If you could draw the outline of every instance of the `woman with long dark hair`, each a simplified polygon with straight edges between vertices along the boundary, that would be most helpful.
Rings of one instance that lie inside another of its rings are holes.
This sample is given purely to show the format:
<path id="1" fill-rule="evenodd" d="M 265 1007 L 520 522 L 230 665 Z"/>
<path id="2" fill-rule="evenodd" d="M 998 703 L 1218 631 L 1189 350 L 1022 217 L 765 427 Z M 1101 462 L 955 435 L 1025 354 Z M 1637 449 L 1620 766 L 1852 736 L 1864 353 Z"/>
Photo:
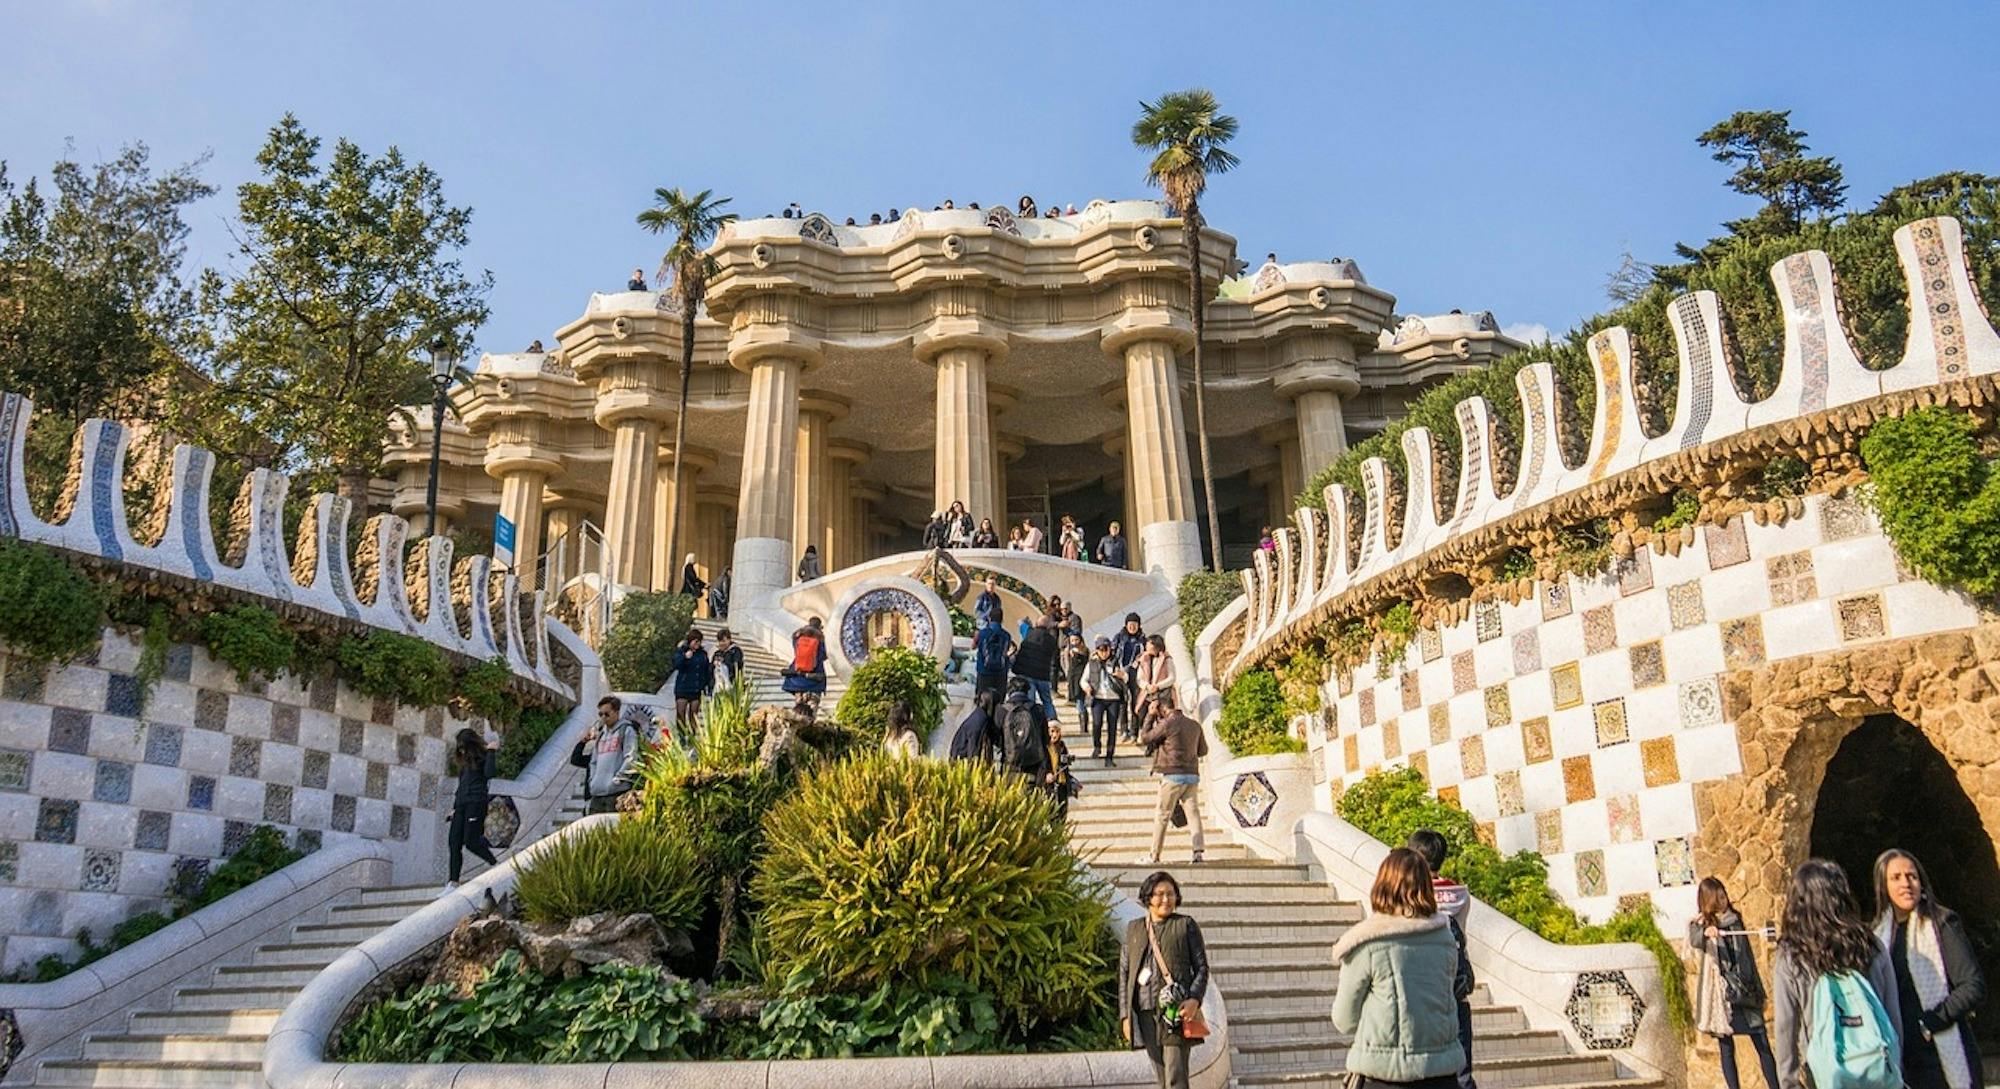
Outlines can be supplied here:
<path id="1" fill-rule="evenodd" d="M 1898 1009 L 1896 978 L 1887 953 L 1860 915 L 1846 873 L 1838 864 L 1824 859 L 1810 859 L 1795 871 L 1784 905 L 1774 966 L 1775 1050 L 1781 1089 L 1803 1089 L 1807 1084 L 1804 1058 L 1814 1027 L 1810 1022 L 1811 993 L 1822 976 L 1851 973 L 1861 978 L 1885 1011 Z M 1886 1027 L 1892 1052 L 1900 1047 L 1893 1016 Z"/>
<path id="2" fill-rule="evenodd" d="M 1876 938 L 1888 950 L 1897 985 L 1897 1004 L 1888 1011 L 1897 1019 L 1902 1038 L 1903 1076 L 1909 1089 L 1979 1089 L 1982 1083 L 1981 1059 L 1969 1019 L 1985 999 L 1986 983 L 1962 921 L 1956 912 L 1936 902 L 1927 872 L 1911 853 L 1894 847 L 1880 854 L 1873 869 Z"/>
<path id="3" fill-rule="evenodd" d="M 457 778 L 453 807 L 449 816 L 448 849 L 448 890 L 458 884 L 462 870 L 462 855 L 467 849 L 489 865 L 497 864 L 497 859 L 484 835 L 484 829 L 489 801 L 489 781 L 496 773 L 496 746 L 485 745 L 479 733 L 468 727 L 455 734 L 452 762 Z"/>
<path id="4" fill-rule="evenodd" d="M 1747 1037 L 1755 1049 L 1768 1089 L 1778 1089 L 1778 1075 L 1763 1016 L 1765 993 L 1743 922 L 1721 881 L 1712 876 L 1703 878 L 1698 888 L 1698 915 L 1689 923 L 1688 945 L 1702 958 L 1695 1009 L 1698 1030 L 1717 1039 L 1722 1074 L 1728 1089 L 1740 1089 L 1734 1046 L 1737 1035 Z"/>

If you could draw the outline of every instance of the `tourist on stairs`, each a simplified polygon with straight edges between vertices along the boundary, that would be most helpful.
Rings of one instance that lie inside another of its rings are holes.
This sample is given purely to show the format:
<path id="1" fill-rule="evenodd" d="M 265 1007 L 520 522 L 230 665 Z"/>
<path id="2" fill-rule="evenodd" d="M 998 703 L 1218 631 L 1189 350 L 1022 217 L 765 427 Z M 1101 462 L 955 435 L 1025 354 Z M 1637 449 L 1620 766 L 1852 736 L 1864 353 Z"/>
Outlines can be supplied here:
<path id="1" fill-rule="evenodd" d="M 1721 1072 L 1728 1089 L 1739 1089 L 1740 1083 L 1735 1051 L 1735 1037 L 1747 1036 L 1756 1053 L 1768 1089 L 1778 1089 L 1778 1074 L 1763 1015 L 1765 993 L 1741 915 L 1735 909 L 1723 882 L 1712 876 L 1702 878 L 1697 891 L 1697 915 L 1688 926 L 1688 945 L 1700 958 L 1694 1011 L 1697 1030 L 1717 1040 Z"/>
<path id="2" fill-rule="evenodd" d="M 718 618 L 726 618 L 728 613 L 731 578 L 731 568 L 726 566 L 721 575 L 709 589 L 708 597 L 711 617 Z"/>
<path id="3" fill-rule="evenodd" d="M 1336 1031 L 1353 1036 L 1346 1057 L 1346 1072 L 1357 1077 L 1360 1089 L 1378 1086 L 1411 1086 L 1426 1089 L 1455 1089 L 1466 1059 L 1459 1041 L 1454 988 L 1458 951 L 1446 916 L 1438 910 L 1430 868 L 1421 855 L 1407 848 L 1396 848 L 1383 860 L 1370 893 L 1371 914 L 1349 929 L 1332 948 L 1339 981 L 1331 1018 Z"/>
<path id="4" fill-rule="evenodd" d="M 1018 678 L 1025 678 L 1034 697 L 1038 700 L 1047 721 L 1058 721 L 1053 696 L 1053 673 L 1060 648 L 1051 618 L 1044 616 L 1035 621 L 1023 638 L 1012 659 L 1012 672 Z"/>
<path id="5" fill-rule="evenodd" d="M 1066 820 L 1073 779 L 1071 770 L 1073 759 L 1063 739 L 1061 727 L 1058 723 L 1051 721 L 1047 724 L 1047 746 L 1049 770 L 1045 775 L 1045 790 L 1057 810 L 1059 818 Z"/>
<path id="6" fill-rule="evenodd" d="M 1438 911 L 1447 918 L 1458 952 L 1454 984 L 1460 1044 L 1465 1056 L 1465 1066 L 1458 1076 L 1459 1089 L 1477 1089 L 1473 1074 L 1473 1025 L 1470 998 L 1476 984 L 1467 949 L 1465 925 L 1471 903 L 1470 893 L 1462 883 L 1442 875 L 1442 867 L 1449 853 L 1449 845 L 1442 834 L 1432 829 L 1425 828 L 1412 832 L 1405 845 L 1423 857 L 1432 874 L 1432 884 Z"/>
<path id="7" fill-rule="evenodd" d="M 995 714 L 995 706 L 1000 694 L 997 690 L 981 690 L 975 693 L 973 709 L 954 733 L 949 754 L 952 759 L 972 760 L 990 766 L 1002 743 Z"/>
<path id="8" fill-rule="evenodd" d="M 1006 689 L 1009 659 L 1014 650 L 1014 640 L 1005 628 L 1003 612 L 996 606 L 975 638 L 975 693 L 990 692 L 997 702 Z"/>
<path id="9" fill-rule="evenodd" d="M 1121 532 L 1121 523 L 1114 521 L 1109 524 L 1107 533 L 1098 544 L 1098 564 L 1123 570 L 1128 568 L 1127 541 Z"/>
<path id="10" fill-rule="evenodd" d="M 821 561 L 815 544 L 808 544 L 805 549 L 797 568 L 797 578 L 801 583 L 822 577 Z"/>
<path id="11" fill-rule="evenodd" d="M 598 721 L 592 724 L 572 751 L 570 763 L 585 769 L 586 810 L 588 814 L 615 812 L 619 797 L 631 788 L 631 770 L 643 740 L 637 720 L 625 715 L 622 702 L 617 696 L 604 696 L 597 705 Z"/>
<path id="12" fill-rule="evenodd" d="M 1125 714 L 1124 730 L 1126 739 L 1136 741 L 1139 728 L 1143 724 L 1138 716 L 1136 702 L 1137 687 L 1135 671 L 1138 659 L 1147 646 L 1139 615 L 1133 612 L 1126 615 L 1122 628 L 1113 638 L 1113 658 L 1119 672 L 1119 680 L 1124 688 L 1127 705 Z"/>
<path id="13" fill-rule="evenodd" d="M 710 656 L 711 665 L 714 672 L 713 687 L 729 687 L 746 678 L 744 653 L 741 647 L 735 643 L 731 629 L 723 628 L 717 632 L 717 646 Z"/>
<path id="14" fill-rule="evenodd" d="M 1141 884 L 1139 898 L 1147 916 L 1129 922 L 1121 944 L 1119 963 L 1119 1013 L 1122 1034 L 1130 1046 L 1143 1047 L 1154 1067 L 1158 1085 L 1164 1089 L 1186 1089 L 1189 1085 L 1189 1050 L 1206 1035 L 1201 1006 L 1209 981 L 1208 959 L 1199 926 L 1190 917 L 1177 913 L 1182 898 L 1177 882 L 1165 871 L 1151 873 Z"/>
<path id="15" fill-rule="evenodd" d="M 1066 682 L 1065 700 L 1075 709 L 1080 729 L 1088 722 L 1088 707 L 1084 691 L 1083 674 L 1092 656 L 1080 635 L 1065 632 L 1062 637 L 1063 645 L 1060 665 L 1062 674 Z"/>
<path id="16" fill-rule="evenodd" d="M 974 548 L 1000 548 L 999 538 L 990 518 L 982 518 L 977 529 L 972 537 L 970 546 Z"/>
<path id="17" fill-rule="evenodd" d="M 1030 789 L 1041 788 L 1050 769 L 1046 742 L 1048 723 L 1024 679 L 1017 677 L 1010 681 L 1005 702 L 998 717 L 1001 739 L 999 771 L 1021 775 Z"/>
<path id="18" fill-rule="evenodd" d="M 1199 763 L 1209 750 L 1200 725 L 1179 711 L 1171 688 L 1150 704 L 1153 717 L 1137 738 L 1142 745 L 1155 746 L 1151 771 L 1161 778 L 1150 853 L 1139 861 L 1140 865 L 1155 865 L 1161 857 L 1166 829 L 1175 810 L 1181 810 L 1192 835 L 1192 863 L 1203 862 L 1204 834 L 1200 808 Z"/>
<path id="19" fill-rule="evenodd" d="M 1832 1054 L 1835 1033 L 1854 1040 L 1863 1035 L 1877 1036 L 1887 1049 L 1881 1079 L 1890 1086 L 1900 1085 L 1900 1040 L 1893 1010 L 1900 1009 L 1896 975 L 1888 953 L 1859 914 L 1846 872 L 1836 862 L 1811 858 L 1795 871 L 1783 907 L 1773 970 L 1772 1000 L 1775 1013 L 1773 1044 L 1781 1089 L 1805 1089 L 1817 1079 L 1808 1076 L 1807 1065 L 1811 1054 Z M 1853 1023 L 1813 1024 L 1814 992 L 1823 988 L 1852 1002 Z M 1867 1000 L 1872 997 L 1885 1014 L 1880 1024 L 1872 1017 Z"/>
<path id="20" fill-rule="evenodd" d="M 1173 663 L 1162 635 L 1154 634 L 1146 637 L 1146 648 L 1135 664 L 1136 699 L 1141 722 L 1149 719 L 1148 705 L 1164 696 L 1171 696 L 1177 683 Z"/>
<path id="21" fill-rule="evenodd" d="M 1980 1089 L 1982 1066 L 1971 1018 L 1986 998 L 1986 984 L 1962 919 L 1957 913 L 1935 901 L 1927 872 L 1912 854 L 1894 847 L 1878 857 L 1874 867 L 1876 938 L 1889 952 L 1897 983 L 1898 1007 L 1887 1012 L 1898 1021 L 1902 1037 L 1902 1074 L 1908 1089 Z"/>
<path id="22" fill-rule="evenodd" d="M 974 613 L 975 622 L 982 627 L 989 619 L 998 615 L 1002 608 L 1002 602 L 997 590 L 997 579 L 990 574 L 984 581 L 984 588 L 975 600 Z"/>
<path id="23" fill-rule="evenodd" d="M 821 618 L 815 616 L 792 634 L 793 660 L 785 668 L 781 687 L 784 692 L 795 696 L 795 710 L 809 718 L 815 717 L 819 702 L 826 688 L 825 662 L 826 658 L 825 635 Z"/>
<path id="24" fill-rule="evenodd" d="M 1105 766 L 1112 766 L 1116 748 L 1127 705 L 1125 692 L 1124 671 L 1118 668 L 1113 656 L 1111 639 L 1099 636 L 1093 654 L 1084 669 L 1083 686 L 1089 697 L 1089 717 L 1093 759 L 1101 757 Z"/>
<path id="25" fill-rule="evenodd" d="M 497 744 L 483 744 L 479 733 L 465 727 L 456 733 L 452 761 L 457 777 L 453 806 L 449 816 L 447 892 L 459 884 L 463 852 L 468 850 L 490 866 L 498 863 L 484 832 L 489 802 L 489 781 L 496 773 Z"/>
<path id="26" fill-rule="evenodd" d="M 699 628 L 691 628 L 673 654 L 672 663 L 674 673 L 673 688 L 676 712 L 676 725 L 684 729 L 696 727 L 701 698 L 713 692 L 714 678 L 713 666 L 704 645 L 703 634 Z"/>
<path id="27" fill-rule="evenodd" d="M 697 611 L 701 606 L 708 584 L 700 578 L 696 568 L 696 558 L 694 553 L 690 552 L 685 559 L 681 576 L 681 593 L 694 599 Z"/>

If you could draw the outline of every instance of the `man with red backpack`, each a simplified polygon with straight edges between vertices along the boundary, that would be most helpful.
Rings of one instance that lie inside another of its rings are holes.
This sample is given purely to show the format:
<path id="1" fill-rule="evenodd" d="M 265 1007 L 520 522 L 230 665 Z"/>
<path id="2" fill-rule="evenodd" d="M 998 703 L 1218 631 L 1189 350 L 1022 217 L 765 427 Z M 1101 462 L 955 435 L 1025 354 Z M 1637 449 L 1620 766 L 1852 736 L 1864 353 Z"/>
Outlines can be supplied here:
<path id="1" fill-rule="evenodd" d="M 793 659 L 783 670 L 782 690 L 795 696 L 795 706 L 802 714 L 814 715 L 827 686 L 825 670 L 826 648 L 822 619 L 815 616 L 792 634 Z"/>

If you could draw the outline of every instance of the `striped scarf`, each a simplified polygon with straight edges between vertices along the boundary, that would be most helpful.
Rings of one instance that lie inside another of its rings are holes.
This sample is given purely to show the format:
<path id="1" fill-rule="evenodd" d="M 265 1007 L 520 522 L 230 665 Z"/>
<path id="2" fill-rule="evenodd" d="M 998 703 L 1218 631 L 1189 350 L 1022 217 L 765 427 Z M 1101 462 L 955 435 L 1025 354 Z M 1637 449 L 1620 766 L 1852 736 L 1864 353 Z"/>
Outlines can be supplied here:
<path id="1" fill-rule="evenodd" d="M 1950 984 L 1945 971 L 1935 923 L 1919 912 L 1912 912 L 1906 923 L 1906 952 L 1907 966 L 1922 1008 L 1929 1011 L 1942 1003 L 1949 993 Z M 1955 1025 L 1932 1035 L 1930 1042 L 1937 1052 L 1950 1089 L 1976 1089 L 1977 1085 L 1969 1068 L 1959 1026 Z M 1885 950 L 1893 947 L 1894 912 L 1888 912 L 1878 921 L 1876 933 Z"/>

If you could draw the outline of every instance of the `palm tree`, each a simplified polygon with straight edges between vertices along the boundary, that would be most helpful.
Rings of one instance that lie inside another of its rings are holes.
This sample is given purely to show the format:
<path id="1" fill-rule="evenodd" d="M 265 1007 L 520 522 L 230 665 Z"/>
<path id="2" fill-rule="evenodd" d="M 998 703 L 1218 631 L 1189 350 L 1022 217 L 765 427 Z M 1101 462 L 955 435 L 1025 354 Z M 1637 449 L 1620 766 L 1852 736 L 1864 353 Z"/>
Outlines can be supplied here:
<path id="1" fill-rule="evenodd" d="M 704 297 L 708 279 L 714 270 L 714 260 L 705 251 L 721 228 L 737 219 L 735 214 L 721 211 L 731 198 L 712 198 L 712 189 L 693 193 L 677 188 L 656 188 L 654 206 L 638 213 L 637 223 L 652 233 L 673 232 L 676 237 L 664 255 L 656 281 L 672 274 L 668 289 L 680 307 L 682 323 L 682 345 L 678 405 L 673 445 L 674 457 L 672 477 L 675 510 L 680 508 L 686 433 L 686 417 L 694 351 L 696 310 Z M 668 562 L 681 555 L 679 544 L 682 528 L 678 517 L 669 517 Z"/>
<path id="2" fill-rule="evenodd" d="M 1207 296 L 1202 286 L 1200 197 L 1210 176 L 1225 173 L 1240 163 L 1237 157 L 1223 148 L 1238 131 L 1238 119 L 1221 113 L 1213 93 L 1200 88 L 1166 94 L 1152 103 L 1141 102 L 1142 116 L 1133 124 L 1131 137 L 1136 147 L 1155 153 L 1147 169 L 1147 182 L 1158 186 L 1183 219 L 1189 255 L 1188 270 L 1195 339 L 1192 354 L 1197 433 L 1213 571 L 1222 571 L 1222 557 L 1205 411 L 1205 388 L 1202 354 Z"/>

